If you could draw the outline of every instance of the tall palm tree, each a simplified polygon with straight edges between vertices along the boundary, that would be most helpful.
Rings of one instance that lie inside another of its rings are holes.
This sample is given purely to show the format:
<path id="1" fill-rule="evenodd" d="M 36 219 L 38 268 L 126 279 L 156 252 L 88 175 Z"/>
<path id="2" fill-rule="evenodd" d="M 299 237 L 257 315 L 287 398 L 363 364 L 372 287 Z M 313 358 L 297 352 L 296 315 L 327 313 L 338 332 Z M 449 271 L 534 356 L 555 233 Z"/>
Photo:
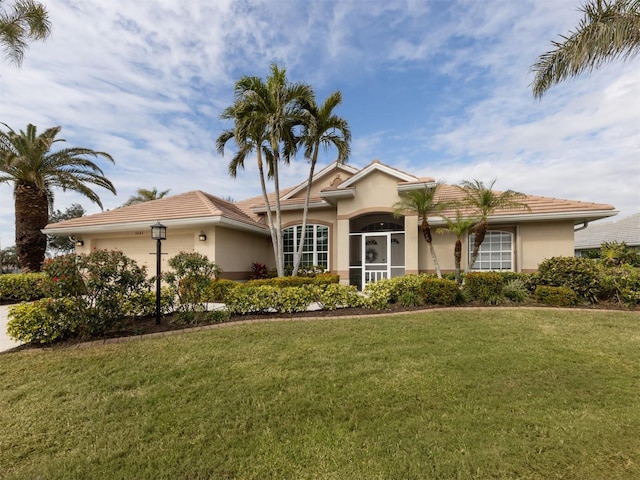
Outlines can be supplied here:
<path id="1" fill-rule="evenodd" d="M 271 234 L 278 277 L 284 275 L 284 261 L 281 219 L 279 173 L 279 165 L 281 161 L 288 163 L 296 148 L 295 128 L 301 125 L 303 120 L 303 105 L 311 103 L 314 96 L 310 86 L 300 83 L 290 83 L 286 77 L 286 71 L 273 64 L 265 83 L 261 78 L 247 75 L 236 82 L 234 95 L 235 99 L 234 103 L 223 111 L 221 118 L 234 121 L 234 127 L 223 132 L 216 141 L 217 149 L 220 154 L 224 154 L 224 147 L 229 140 L 234 139 L 238 149 L 229 165 L 229 173 L 235 178 L 239 167 L 244 167 L 244 161 L 251 152 L 256 152 L 262 192 L 267 210 L 267 218 Z M 265 175 L 265 163 L 267 168 L 267 176 L 274 182 L 275 220 L 271 211 L 271 203 L 267 194 Z"/>
<path id="2" fill-rule="evenodd" d="M 402 199 L 394 204 L 394 216 L 399 217 L 407 212 L 411 212 L 419 217 L 421 224 L 420 226 L 422 234 L 429 247 L 436 272 L 438 278 L 442 278 L 441 271 L 433 243 L 432 231 L 427 216 L 440 212 L 446 208 L 448 204 L 437 201 L 437 191 L 440 185 L 436 184 L 436 187 L 412 190 L 403 195 Z"/>
<path id="3" fill-rule="evenodd" d="M 139 188 L 136 195 L 132 195 L 122 206 L 127 206 L 135 204 L 142 203 L 162 198 L 166 196 L 170 191 L 169 189 L 160 192 L 155 186 L 151 189 Z"/>
<path id="4" fill-rule="evenodd" d="M 103 157 L 113 162 L 112 158 L 109 154 L 81 147 L 66 148 L 52 152 L 53 143 L 66 141 L 55 137 L 60 133 L 61 127 L 50 128 L 38 135 L 36 127 L 30 123 L 25 131 L 16 132 L 5 124 L 9 131 L 0 131 L 0 183 L 12 182 L 14 186 L 15 220 L 15 240 L 20 264 L 23 271 L 40 271 L 47 245 L 46 236 L 40 231 L 48 224 L 49 210 L 53 205 L 54 196 L 53 188 L 77 191 L 102 208 L 100 197 L 87 185 L 92 184 L 106 189 L 115 194 L 115 188 L 97 165 L 86 157 Z"/>
<path id="5" fill-rule="evenodd" d="M 7 11 L 3 7 L 2 2 L 4 1 L 0 0 L 0 42 L 8 58 L 17 65 L 21 65 L 27 45 L 27 40 L 42 40 L 49 36 L 51 29 L 48 13 L 44 5 L 33 0 L 17 0 Z"/>
<path id="6" fill-rule="evenodd" d="M 585 14 L 576 29 L 567 36 L 562 36 L 562 42 L 551 42 L 555 49 L 541 55 L 532 67 L 535 77 L 532 85 L 534 96 L 539 99 L 552 86 L 566 79 L 597 68 L 608 62 L 618 58 L 625 60 L 634 56 L 640 52 L 640 0 L 591 0 L 579 9 Z"/>
<path id="7" fill-rule="evenodd" d="M 350 154 L 350 147 L 351 135 L 350 128 L 346 120 L 334 114 L 333 110 L 342 103 L 342 95 L 340 91 L 334 91 L 319 107 L 314 100 L 305 107 L 303 129 L 300 142 L 304 148 L 305 156 L 310 162 L 309 172 L 303 212 L 301 236 L 298 248 L 294 255 L 294 260 L 292 276 L 296 276 L 300 265 L 305 238 L 309 203 L 313 176 L 317 162 L 320 147 L 327 149 L 333 145 L 338 151 L 337 162 L 342 163 L 346 162 Z"/>
<path id="8" fill-rule="evenodd" d="M 530 210 L 529 206 L 521 201 L 526 195 L 512 190 L 508 190 L 504 192 L 495 192 L 492 189 L 497 179 L 495 179 L 487 186 L 481 181 L 475 179 L 471 181 L 463 181 L 458 187 L 462 192 L 464 196 L 462 203 L 467 206 L 472 208 L 479 217 L 479 220 L 473 230 L 475 235 L 473 253 L 465 271 L 470 270 L 476 261 L 480 247 L 485 238 L 488 227 L 488 217 L 494 213 L 497 209 L 507 208 L 514 209 L 523 209 Z"/>
<path id="9" fill-rule="evenodd" d="M 444 230 L 449 232 L 456 236 L 456 240 L 454 248 L 455 276 L 456 283 L 461 283 L 461 270 L 462 248 L 462 238 L 470 232 L 478 221 L 478 219 L 473 217 L 463 217 L 460 210 L 456 210 L 455 220 L 443 215 L 443 219 L 445 220 L 447 226 Z"/>

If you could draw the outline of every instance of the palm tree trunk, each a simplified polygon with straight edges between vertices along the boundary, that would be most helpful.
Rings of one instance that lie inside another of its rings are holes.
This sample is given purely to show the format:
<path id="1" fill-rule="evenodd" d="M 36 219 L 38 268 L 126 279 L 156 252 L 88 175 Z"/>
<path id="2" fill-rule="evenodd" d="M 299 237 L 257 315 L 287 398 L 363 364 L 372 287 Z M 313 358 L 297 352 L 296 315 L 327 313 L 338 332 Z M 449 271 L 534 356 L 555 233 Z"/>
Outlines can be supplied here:
<path id="1" fill-rule="evenodd" d="M 308 212 L 308 207 L 310 199 L 311 188 L 311 184 L 317 159 L 317 145 L 311 162 L 308 180 L 308 183 L 305 196 L 305 201 L 303 210 L 302 227 L 300 242 L 297 249 L 294 253 L 294 261 L 293 265 L 292 276 L 296 276 L 299 269 L 305 241 Z"/>
<path id="2" fill-rule="evenodd" d="M 455 279 L 458 284 L 462 283 L 461 282 L 461 267 L 462 247 L 462 243 L 460 239 L 457 239 L 455 245 L 454 251 L 455 269 Z"/>
<path id="3" fill-rule="evenodd" d="M 479 253 L 479 249 L 481 245 L 484 240 L 488 228 L 486 220 L 482 219 L 474 229 L 475 237 L 474 242 L 474 246 L 470 260 L 465 271 L 469 272 L 475 263 L 477 259 Z"/>
<path id="4" fill-rule="evenodd" d="M 46 237 L 41 231 L 48 223 L 49 203 L 46 191 L 42 191 L 31 185 L 16 184 L 14 191 L 15 213 L 15 240 L 19 264 L 23 272 L 38 272 L 42 269 L 47 244 Z"/>
<path id="5" fill-rule="evenodd" d="M 437 278 L 442 278 L 441 270 L 440 269 L 439 264 L 435 250 L 435 248 L 433 247 L 431 230 L 427 220 L 423 218 L 421 227 L 423 235 L 425 239 L 429 246 L 431 256 L 433 261 L 437 276 Z"/>
<path id="6" fill-rule="evenodd" d="M 278 168 L 279 160 L 279 153 L 277 146 L 273 149 L 274 155 L 273 161 L 274 163 L 273 168 L 275 196 L 276 216 L 276 223 L 275 227 L 276 233 L 277 253 L 276 264 L 278 278 L 284 276 L 284 263 L 283 240 L 282 232 L 281 209 L 280 201 L 279 178 L 279 172 Z"/>
<path id="7" fill-rule="evenodd" d="M 277 237 L 275 229 L 267 191 L 266 186 L 262 156 L 260 149 L 259 147 L 257 150 L 257 160 L 261 187 L 266 208 L 268 226 L 270 231 L 272 242 L 272 247 L 274 251 L 274 257 L 276 261 L 276 268 L 278 255 L 277 248 L 277 243 L 276 239 Z"/>

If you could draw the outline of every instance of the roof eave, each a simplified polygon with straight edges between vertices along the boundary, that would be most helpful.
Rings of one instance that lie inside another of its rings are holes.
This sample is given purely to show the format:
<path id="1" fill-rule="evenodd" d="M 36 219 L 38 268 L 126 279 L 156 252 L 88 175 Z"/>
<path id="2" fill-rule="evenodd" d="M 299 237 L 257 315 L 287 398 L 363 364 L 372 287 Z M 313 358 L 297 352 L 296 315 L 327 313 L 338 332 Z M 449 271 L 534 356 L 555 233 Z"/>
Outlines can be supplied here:
<path id="1" fill-rule="evenodd" d="M 397 191 L 399 195 L 405 193 L 416 190 L 421 190 L 425 189 L 434 188 L 437 186 L 437 182 L 426 181 L 424 182 L 400 183 L 397 187 Z"/>
<path id="2" fill-rule="evenodd" d="M 301 203 L 291 204 L 280 207 L 281 211 L 290 211 L 299 210 L 304 207 L 304 203 L 302 201 Z M 309 203 L 309 209 L 313 209 L 326 208 L 331 205 L 327 202 L 323 200 L 322 201 L 312 202 Z M 261 205 L 250 208 L 254 213 L 259 214 L 266 213 L 267 209 L 265 205 Z M 275 211 L 275 204 L 270 204 L 274 207 L 270 210 Z"/>
<path id="3" fill-rule="evenodd" d="M 221 216 L 212 216 L 195 218 L 162 220 L 160 217 L 159 221 L 169 228 L 195 227 L 216 226 L 225 226 L 230 228 L 249 231 L 268 235 L 269 231 L 263 226 L 257 224 L 253 225 Z M 108 229 L 108 233 L 115 232 L 125 232 L 133 230 L 139 231 L 143 229 L 150 229 L 150 222 L 144 221 L 142 222 L 130 222 L 105 225 L 91 225 L 71 227 L 49 228 L 42 229 L 41 232 L 45 234 L 71 236 L 86 234 L 101 233 Z"/>

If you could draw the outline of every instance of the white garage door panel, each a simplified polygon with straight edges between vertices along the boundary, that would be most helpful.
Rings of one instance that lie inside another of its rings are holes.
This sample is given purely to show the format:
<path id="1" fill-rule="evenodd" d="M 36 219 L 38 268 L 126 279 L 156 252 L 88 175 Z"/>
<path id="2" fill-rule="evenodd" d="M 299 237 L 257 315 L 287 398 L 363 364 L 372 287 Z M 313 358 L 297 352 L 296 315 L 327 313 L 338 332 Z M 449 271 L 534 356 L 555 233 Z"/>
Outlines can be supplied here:
<path id="1" fill-rule="evenodd" d="M 123 238 L 117 238 L 101 240 L 96 240 L 95 245 L 96 249 L 119 250 L 142 266 L 146 266 L 148 274 L 154 275 L 156 267 L 156 242 L 150 238 L 137 238 L 125 237 Z M 162 241 L 162 269 L 166 271 L 168 259 L 181 252 L 194 252 L 194 239 L 193 235 L 183 235 L 170 237 Z"/>

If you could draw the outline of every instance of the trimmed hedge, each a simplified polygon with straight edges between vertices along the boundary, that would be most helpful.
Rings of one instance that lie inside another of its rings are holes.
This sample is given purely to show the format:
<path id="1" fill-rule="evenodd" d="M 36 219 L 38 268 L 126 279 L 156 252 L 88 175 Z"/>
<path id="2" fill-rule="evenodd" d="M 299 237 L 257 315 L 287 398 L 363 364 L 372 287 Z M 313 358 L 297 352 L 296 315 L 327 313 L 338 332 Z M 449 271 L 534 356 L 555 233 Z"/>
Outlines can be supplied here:
<path id="1" fill-rule="evenodd" d="M 464 289 L 465 293 L 470 299 L 486 303 L 498 303 L 501 298 L 504 285 L 504 278 L 502 274 L 498 272 L 471 272 L 466 275 Z"/>
<path id="2" fill-rule="evenodd" d="M 461 293 L 459 285 L 453 280 L 425 277 L 421 279 L 418 292 L 421 299 L 426 305 L 439 305 L 446 306 L 455 304 L 459 302 Z"/>
<path id="3" fill-rule="evenodd" d="M 535 291 L 535 297 L 538 302 L 551 306 L 563 307 L 575 305 L 578 300 L 576 293 L 568 287 L 544 286 L 538 286 Z"/>
<path id="4" fill-rule="evenodd" d="M 9 336 L 17 340 L 28 343 L 50 343 L 71 337 L 79 327 L 79 323 L 82 317 L 83 306 L 76 298 L 45 298 L 31 302 L 25 302 L 11 307 L 9 311 L 9 321 L 7 327 L 7 332 Z"/>
<path id="5" fill-rule="evenodd" d="M 4 274 L 0 275 L 0 300 L 6 302 L 32 301 L 46 297 L 50 287 L 47 275 L 43 273 L 21 273 L 17 274 Z"/>

